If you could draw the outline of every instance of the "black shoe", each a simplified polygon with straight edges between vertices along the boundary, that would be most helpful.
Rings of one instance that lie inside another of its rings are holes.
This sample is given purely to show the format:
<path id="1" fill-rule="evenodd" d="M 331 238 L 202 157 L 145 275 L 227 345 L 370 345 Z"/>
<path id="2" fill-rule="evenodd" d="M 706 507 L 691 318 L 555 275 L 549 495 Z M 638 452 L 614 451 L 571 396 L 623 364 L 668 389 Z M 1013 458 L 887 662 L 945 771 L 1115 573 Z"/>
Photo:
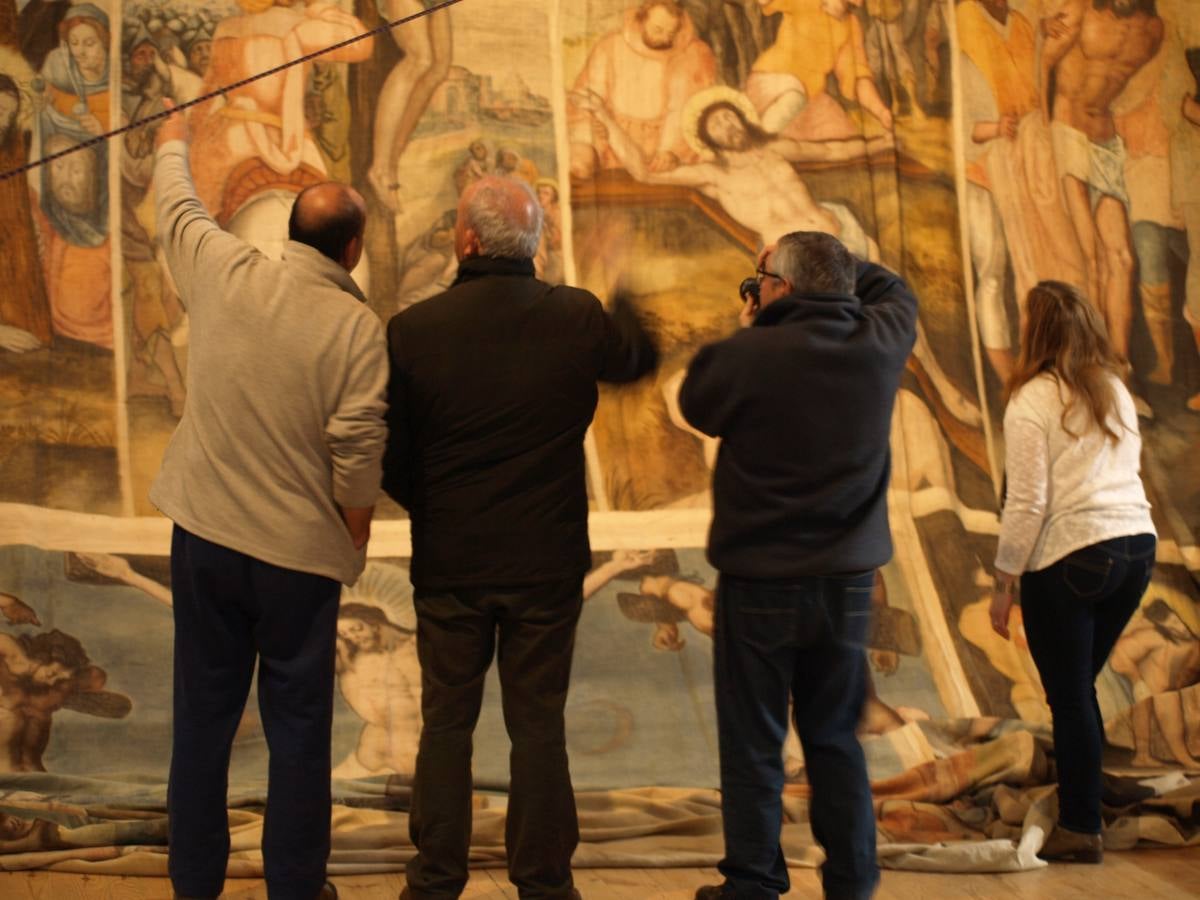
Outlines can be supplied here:
<path id="1" fill-rule="evenodd" d="M 710 885 L 698 888 L 694 896 L 694 900 L 736 900 L 736 895 L 733 890 L 726 884 Z"/>

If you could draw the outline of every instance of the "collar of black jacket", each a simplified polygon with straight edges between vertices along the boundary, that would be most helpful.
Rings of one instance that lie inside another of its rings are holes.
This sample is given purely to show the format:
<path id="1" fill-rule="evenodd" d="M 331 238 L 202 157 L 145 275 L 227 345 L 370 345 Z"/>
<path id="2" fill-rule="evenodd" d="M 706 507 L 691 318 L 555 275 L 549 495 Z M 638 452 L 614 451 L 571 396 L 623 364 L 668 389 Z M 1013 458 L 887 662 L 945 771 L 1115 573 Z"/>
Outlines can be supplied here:
<path id="1" fill-rule="evenodd" d="M 754 320 L 753 326 L 771 326 L 784 321 L 792 321 L 811 318 L 840 317 L 848 315 L 856 318 L 860 315 L 861 303 L 858 297 L 846 294 L 813 292 L 811 293 L 795 293 L 782 297 L 762 308 Z"/>
<path id="2" fill-rule="evenodd" d="M 455 284 L 489 276 L 516 276 L 535 277 L 534 260 L 497 257 L 488 257 L 476 256 L 460 261 Z"/>

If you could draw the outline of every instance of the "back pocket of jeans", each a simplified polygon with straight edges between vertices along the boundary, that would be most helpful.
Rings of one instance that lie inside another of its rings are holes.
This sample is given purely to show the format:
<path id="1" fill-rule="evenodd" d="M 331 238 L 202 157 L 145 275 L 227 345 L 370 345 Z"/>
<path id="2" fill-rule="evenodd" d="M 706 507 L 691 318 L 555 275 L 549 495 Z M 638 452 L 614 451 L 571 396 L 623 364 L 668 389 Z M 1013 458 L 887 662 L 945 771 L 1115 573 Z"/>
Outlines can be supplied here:
<path id="1" fill-rule="evenodd" d="M 802 625 L 802 612 L 798 609 L 744 608 L 735 613 L 735 621 L 739 639 L 764 654 L 770 654 L 782 648 L 798 643 L 798 633 Z"/>
<path id="2" fill-rule="evenodd" d="M 1077 597 L 1084 599 L 1094 598 L 1102 595 L 1108 587 L 1113 566 L 1113 559 L 1101 551 L 1090 548 L 1085 548 L 1069 555 L 1063 561 L 1063 583 Z"/>

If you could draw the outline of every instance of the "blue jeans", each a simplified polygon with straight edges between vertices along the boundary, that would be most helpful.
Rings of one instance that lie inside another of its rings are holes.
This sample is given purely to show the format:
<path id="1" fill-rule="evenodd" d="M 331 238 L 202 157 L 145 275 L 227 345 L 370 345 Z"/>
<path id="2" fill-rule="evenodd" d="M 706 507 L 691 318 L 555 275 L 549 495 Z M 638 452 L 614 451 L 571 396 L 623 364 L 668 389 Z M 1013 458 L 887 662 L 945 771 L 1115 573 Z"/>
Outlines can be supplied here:
<path id="1" fill-rule="evenodd" d="M 1122 631 L 1134 613 L 1150 581 L 1157 543 L 1153 535 L 1143 534 L 1112 539 L 1082 548 L 1043 569 L 1021 576 L 1021 606 L 1028 645 L 1042 681 L 1053 717 L 1053 734 L 1058 777 L 1059 825 L 1073 831 L 1094 834 L 1101 832 L 1102 753 L 1104 740 L 1103 723 L 1095 692 L 1095 681 Z"/>
<path id="2" fill-rule="evenodd" d="M 821 876 L 827 897 L 869 898 L 878 882 L 874 814 L 865 760 L 855 733 L 867 695 L 864 645 L 868 630 L 874 572 L 849 577 L 810 577 L 791 583 L 754 582 L 722 575 L 719 579 L 714 622 L 714 670 L 719 739 L 725 857 L 718 867 L 737 900 L 773 900 L 791 887 L 780 842 L 784 777 L 782 752 L 787 730 L 790 696 L 812 794 L 809 815 L 814 836 L 827 853 Z"/>

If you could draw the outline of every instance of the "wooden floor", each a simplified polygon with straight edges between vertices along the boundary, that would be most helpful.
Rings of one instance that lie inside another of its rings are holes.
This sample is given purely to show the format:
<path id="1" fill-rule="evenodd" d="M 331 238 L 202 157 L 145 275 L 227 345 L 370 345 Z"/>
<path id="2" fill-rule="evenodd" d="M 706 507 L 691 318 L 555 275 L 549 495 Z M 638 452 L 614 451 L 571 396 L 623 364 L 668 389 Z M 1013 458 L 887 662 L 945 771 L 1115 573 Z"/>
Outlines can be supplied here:
<path id="1" fill-rule="evenodd" d="M 952 898 L 1020 898 L 1024 900 L 1099 900 L 1103 898 L 1132 898 L 1136 900 L 1200 897 L 1200 849 L 1182 850 L 1147 850 L 1107 854 L 1103 866 L 1057 865 L 1032 872 L 998 875 L 954 875 L 885 871 L 876 900 L 948 900 Z M 157 878 L 70 875 L 39 871 L 0 874 L 0 898 L 7 900 L 168 900 L 171 896 L 169 881 Z M 690 900 L 697 887 L 719 881 L 716 869 L 576 869 L 576 884 L 586 900 Z M 341 900 L 394 900 L 403 886 L 403 876 L 398 874 L 334 877 Z M 517 893 L 500 870 L 475 870 L 463 897 L 472 900 L 517 900 Z M 793 869 L 791 898 L 820 898 L 822 894 L 815 870 Z M 267 896 L 261 880 L 228 880 L 224 897 L 228 900 L 262 900 Z"/>

